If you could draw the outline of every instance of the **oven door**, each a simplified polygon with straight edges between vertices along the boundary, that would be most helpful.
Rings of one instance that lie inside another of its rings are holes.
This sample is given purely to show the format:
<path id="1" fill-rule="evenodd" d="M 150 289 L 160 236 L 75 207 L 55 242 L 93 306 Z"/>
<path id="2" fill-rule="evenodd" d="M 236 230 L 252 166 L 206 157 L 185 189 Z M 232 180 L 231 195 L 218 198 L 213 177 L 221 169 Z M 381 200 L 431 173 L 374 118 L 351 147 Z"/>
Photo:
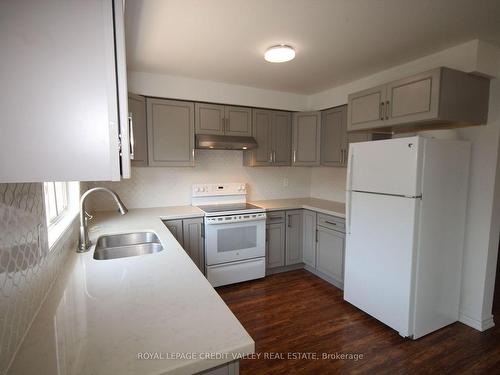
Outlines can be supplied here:
<path id="1" fill-rule="evenodd" d="M 265 257 L 265 218 L 252 221 L 248 221 L 214 224 L 205 222 L 205 236 L 206 264 L 211 265 L 260 257 Z"/>

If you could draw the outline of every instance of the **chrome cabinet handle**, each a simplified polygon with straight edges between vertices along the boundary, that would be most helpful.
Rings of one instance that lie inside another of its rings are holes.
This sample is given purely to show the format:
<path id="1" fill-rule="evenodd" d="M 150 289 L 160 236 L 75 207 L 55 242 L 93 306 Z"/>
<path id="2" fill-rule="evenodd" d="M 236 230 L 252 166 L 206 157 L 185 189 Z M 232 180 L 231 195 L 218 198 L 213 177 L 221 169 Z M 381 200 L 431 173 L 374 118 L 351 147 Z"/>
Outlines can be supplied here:
<path id="1" fill-rule="evenodd" d="M 135 141 L 134 138 L 133 119 L 132 113 L 129 113 L 128 119 L 129 129 L 129 133 L 130 153 L 130 159 L 133 160 L 134 160 Z"/>
<path id="2" fill-rule="evenodd" d="M 379 110 L 379 114 L 380 120 L 384 120 L 385 115 L 384 108 L 384 102 L 381 102 L 380 105 Z"/>
<path id="3" fill-rule="evenodd" d="M 276 163 L 276 151 L 273 151 L 273 163 Z"/>
<path id="4" fill-rule="evenodd" d="M 269 163 L 272 163 L 273 161 L 273 155 L 271 154 L 273 154 L 271 150 L 269 153 Z"/>
<path id="5" fill-rule="evenodd" d="M 332 222 L 325 220 L 325 223 L 328 224 L 336 226 L 337 224 L 338 223 Z"/>
<path id="6" fill-rule="evenodd" d="M 386 101 L 385 112 L 385 118 L 388 119 L 389 119 L 390 102 L 388 101 Z"/>
<path id="7" fill-rule="evenodd" d="M 288 228 L 291 228 L 291 215 L 288 215 L 288 226 L 287 224 Z"/>
<path id="8" fill-rule="evenodd" d="M 293 163 L 296 163 L 296 151 L 294 148 L 293 153 Z"/>

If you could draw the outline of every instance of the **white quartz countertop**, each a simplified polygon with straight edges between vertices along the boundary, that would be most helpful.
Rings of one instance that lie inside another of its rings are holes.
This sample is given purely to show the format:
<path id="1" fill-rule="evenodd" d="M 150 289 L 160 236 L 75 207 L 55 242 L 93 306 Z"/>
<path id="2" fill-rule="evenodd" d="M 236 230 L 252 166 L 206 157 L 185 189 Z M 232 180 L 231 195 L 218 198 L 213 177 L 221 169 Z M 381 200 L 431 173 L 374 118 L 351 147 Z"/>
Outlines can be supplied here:
<path id="1" fill-rule="evenodd" d="M 93 244 L 99 235 L 140 231 L 154 231 L 158 236 L 165 250 L 158 253 L 111 260 L 93 260 L 94 247 L 84 254 L 71 253 L 64 268 L 38 314 L 10 369 L 9 374 L 121 374 L 190 374 L 235 360 L 234 356 L 254 353 L 254 341 L 160 220 L 201 216 L 202 212 L 194 206 L 133 209 L 124 217 L 114 212 L 98 213 L 92 222 L 90 236 Z M 157 358 L 152 360 L 138 359 L 149 355 Z M 218 358 L 206 360 L 209 355 Z"/>
<path id="2" fill-rule="evenodd" d="M 296 209 L 306 209 L 334 216 L 345 218 L 345 203 L 314 198 L 293 198 L 289 199 L 264 200 L 256 201 L 249 202 L 267 210 L 268 211 L 287 210 Z"/>

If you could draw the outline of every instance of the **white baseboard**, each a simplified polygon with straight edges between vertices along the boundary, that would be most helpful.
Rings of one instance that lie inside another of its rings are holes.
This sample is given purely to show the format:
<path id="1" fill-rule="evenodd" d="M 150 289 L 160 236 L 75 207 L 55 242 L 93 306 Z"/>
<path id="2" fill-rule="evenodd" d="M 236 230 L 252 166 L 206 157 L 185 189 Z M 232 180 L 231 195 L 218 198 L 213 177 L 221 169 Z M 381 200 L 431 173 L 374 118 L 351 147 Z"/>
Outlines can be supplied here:
<path id="1" fill-rule="evenodd" d="M 495 326 L 494 320 L 492 315 L 488 318 L 484 319 L 481 321 L 473 318 L 462 313 L 460 313 L 459 316 L 459 321 L 473 328 L 482 332 Z"/>

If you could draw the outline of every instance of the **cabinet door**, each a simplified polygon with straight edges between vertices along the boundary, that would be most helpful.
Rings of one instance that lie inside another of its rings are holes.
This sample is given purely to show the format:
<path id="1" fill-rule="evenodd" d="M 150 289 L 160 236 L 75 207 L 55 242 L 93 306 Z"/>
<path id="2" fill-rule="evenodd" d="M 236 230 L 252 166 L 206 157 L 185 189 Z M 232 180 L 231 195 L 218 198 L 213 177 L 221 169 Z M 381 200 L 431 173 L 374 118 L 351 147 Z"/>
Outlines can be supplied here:
<path id="1" fill-rule="evenodd" d="M 226 106 L 225 109 L 225 116 L 224 133 L 225 135 L 240 136 L 252 136 L 252 112 L 251 108 L 244 107 Z"/>
<path id="2" fill-rule="evenodd" d="M 203 218 L 195 218 L 191 219 L 183 219 L 183 231 L 184 245 L 183 247 L 200 270 L 204 273 L 205 264 L 204 253 L 204 243 L 203 222 Z"/>
<path id="3" fill-rule="evenodd" d="M 133 137 L 133 158 L 131 161 L 132 166 L 146 167 L 148 165 L 147 146 L 147 133 L 146 110 L 146 99 L 142 96 L 129 93 L 128 98 L 128 106 L 131 124 L 131 140 Z"/>
<path id="4" fill-rule="evenodd" d="M 163 221 L 164 225 L 166 226 L 176 239 L 182 247 L 184 246 L 183 235 L 183 227 L 182 220 L 165 220 L 167 221 Z"/>
<path id="5" fill-rule="evenodd" d="M 303 238 L 302 231 L 302 210 L 294 210 L 290 211 L 286 211 L 286 259 L 285 264 L 288 265 L 302 263 L 302 250 L 303 246 L 302 239 Z"/>
<path id="6" fill-rule="evenodd" d="M 385 112 L 386 85 L 379 86 L 348 95 L 348 113 L 347 130 L 351 131 L 367 129 L 384 126 L 385 124 L 385 120 L 384 116 Z"/>
<path id="7" fill-rule="evenodd" d="M 316 267 L 316 213 L 308 210 L 304 210 L 303 213 L 303 262 L 308 265 L 314 268 Z"/>
<path id="8" fill-rule="evenodd" d="M 195 130 L 196 134 L 224 135 L 224 126 L 225 106 L 205 103 L 195 103 Z"/>
<path id="9" fill-rule="evenodd" d="M 255 149 L 244 152 L 244 164 L 247 166 L 268 166 L 272 164 L 271 132 L 272 126 L 272 117 L 273 111 L 267 110 L 253 109 L 252 134 L 258 145 Z"/>
<path id="10" fill-rule="evenodd" d="M 438 118 L 440 81 L 441 71 L 439 68 L 430 71 L 392 82 L 387 85 L 387 94 L 385 106 L 387 125 L 410 123 Z"/>
<path id="11" fill-rule="evenodd" d="M 1 60 L 0 80 L 4 94 L 0 102 L 2 117 L 0 136 L 0 182 L 87 181 L 103 181 L 118 180 L 129 173 L 130 163 L 128 146 L 123 149 L 121 161 L 119 153 L 119 132 L 124 145 L 128 145 L 128 122 L 126 70 L 124 53 L 122 1 L 69 1 L 47 0 L 42 2 L 2 1 L 0 7 L 2 29 L 0 41 Z"/>
<path id="12" fill-rule="evenodd" d="M 318 226 L 318 230 L 317 235 L 318 235 L 316 269 L 332 278 L 343 285 L 344 253 L 345 234 L 337 231 Z"/>
<path id="13" fill-rule="evenodd" d="M 284 222 L 280 223 L 267 224 L 266 228 L 266 268 L 280 267 L 285 265 L 285 223 Z"/>
<path id="14" fill-rule="evenodd" d="M 334 108 L 322 112 L 321 139 L 321 165 L 326 166 L 345 166 L 347 161 L 347 145 L 346 138 L 347 106 L 343 106 Z"/>
<path id="15" fill-rule="evenodd" d="M 272 120 L 272 139 L 273 165 L 280 166 L 291 166 L 292 130 L 291 115 L 289 112 L 275 111 L 274 110 Z"/>
<path id="16" fill-rule="evenodd" d="M 321 123 L 321 112 L 300 112 L 293 114 L 293 166 L 320 166 L 320 145 Z"/>
<path id="17" fill-rule="evenodd" d="M 160 99 L 153 99 L 147 98 L 148 152 L 149 166 L 194 166 L 194 106 L 192 102 L 188 102 Z"/>

